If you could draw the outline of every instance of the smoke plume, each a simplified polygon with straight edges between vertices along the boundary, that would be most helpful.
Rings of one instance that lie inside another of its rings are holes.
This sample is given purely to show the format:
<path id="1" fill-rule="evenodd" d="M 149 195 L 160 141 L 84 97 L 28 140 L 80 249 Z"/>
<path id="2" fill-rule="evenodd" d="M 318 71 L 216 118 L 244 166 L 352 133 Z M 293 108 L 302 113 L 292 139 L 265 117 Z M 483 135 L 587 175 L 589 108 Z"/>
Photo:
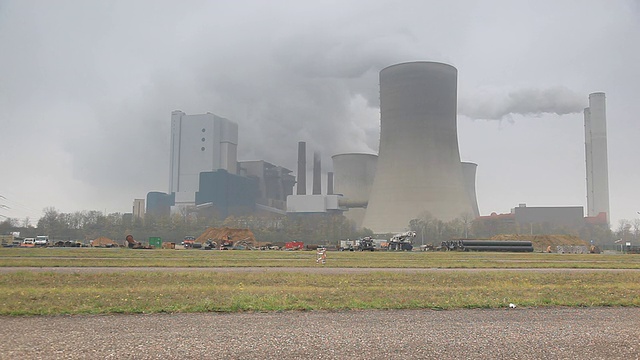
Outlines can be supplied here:
<path id="1" fill-rule="evenodd" d="M 545 89 L 536 89 L 532 88 L 515 90 L 501 95 L 497 91 L 483 90 L 473 94 L 461 94 L 458 107 L 458 113 L 473 119 L 494 120 L 499 120 L 512 115 L 527 115 L 539 116 L 546 113 L 551 114 L 564 115 L 581 112 L 586 105 L 587 96 L 578 94 L 564 87 L 558 86 Z"/>

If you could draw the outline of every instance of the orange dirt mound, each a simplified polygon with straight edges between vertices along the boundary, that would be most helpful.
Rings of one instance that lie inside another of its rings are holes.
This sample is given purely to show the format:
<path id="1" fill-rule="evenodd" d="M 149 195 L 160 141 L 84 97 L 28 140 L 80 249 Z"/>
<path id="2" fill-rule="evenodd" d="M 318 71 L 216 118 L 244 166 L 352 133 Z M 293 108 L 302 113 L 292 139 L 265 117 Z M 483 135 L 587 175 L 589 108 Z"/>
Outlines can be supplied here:
<path id="1" fill-rule="evenodd" d="M 118 246 L 118 244 L 112 240 L 106 237 L 102 236 L 97 238 L 92 241 L 91 242 L 91 246 L 96 247 L 116 246 Z"/>
<path id="2" fill-rule="evenodd" d="M 253 233 L 253 232 L 248 229 L 241 229 L 229 228 L 225 227 L 223 228 L 209 228 L 195 240 L 196 242 L 203 243 L 210 239 L 215 242 L 219 244 L 225 240 L 229 240 L 236 244 L 240 242 L 245 242 L 253 246 L 256 246 L 257 242 Z"/>

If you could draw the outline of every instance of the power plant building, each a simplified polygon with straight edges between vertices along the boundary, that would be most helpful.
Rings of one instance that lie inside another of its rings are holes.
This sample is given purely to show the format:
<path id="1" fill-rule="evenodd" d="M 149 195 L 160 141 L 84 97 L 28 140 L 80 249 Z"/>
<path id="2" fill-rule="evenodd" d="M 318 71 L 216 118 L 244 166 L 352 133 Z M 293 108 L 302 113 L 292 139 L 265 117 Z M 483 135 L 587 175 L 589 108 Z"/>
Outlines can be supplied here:
<path id="1" fill-rule="evenodd" d="M 293 194 L 293 187 L 295 184 L 295 177 L 291 174 L 291 170 L 270 163 L 262 160 L 246 161 L 239 162 L 239 167 L 240 175 L 257 179 L 259 191 L 257 202 L 258 204 L 284 211 L 286 210 L 286 200 L 288 196 Z"/>
<path id="2" fill-rule="evenodd" d="M 584 110 L 586 175 L 587 191 L 587 212 L 588 216 L 593 217 L 597 216 L 601 213 L 606 213 L 607 222 L 610 222 L 609 201 L 608 170 L 607 145 L 606 114 L 605 95 L 603 92 L 589 94 L 589 107 Z"/>
<path id="3" fill-rule="evenodd" d="M 232 174 L 223 169 L 218 170 L 209 172 L 201 172 L 199 175 L 199 191 L 196 192 L 195 201 L 198 208 L 203 209 L 208 208 L 213 210 L 213 214 L 220 219 L 224 219 L 230 215 L 244 215 L 253 212 L 255 208 L 256 201 L 259 195 L 258 179 Z"/>
<path id="4" fill-rule="evenodd" d="M 220 169 L 226 170 L 229 174 L 237 174 L 238 125 L 234 122 L 210 113 L 194 115 L 186 115 L 183 111 L 172 111 L 171 118 L 171 139 L 170 180 L 169 193 L 175 193 L 175 206 L 182 206 L 195 205 L 195 194 L 199 188 L 200 173 L 214 171 Z"/>
<path id="5" fill-rule="evenodd" d="M 380 100 L 381 124 L 379 154 L 375 178 L 371 189 L 363 227 L 371 229 L 375 233 L 390 233 L 404 231 L 412 219 L 419 218 L 427 213 L 443 221 L 449 221 L 474 212 L 465 183 L 459 152 L 457 133 L 457 70 L 451 65 L 434 62 L 410 62 L 390 66 L 380 71 Z"/>
<path id="6" fill-rule="evenodd" d="M 139 219 L 143 219 L 144 218 L 145 210 L 145 199 L 134 199 L 133 203 L 133 207 L 132 216 L 135 218 Z"/>

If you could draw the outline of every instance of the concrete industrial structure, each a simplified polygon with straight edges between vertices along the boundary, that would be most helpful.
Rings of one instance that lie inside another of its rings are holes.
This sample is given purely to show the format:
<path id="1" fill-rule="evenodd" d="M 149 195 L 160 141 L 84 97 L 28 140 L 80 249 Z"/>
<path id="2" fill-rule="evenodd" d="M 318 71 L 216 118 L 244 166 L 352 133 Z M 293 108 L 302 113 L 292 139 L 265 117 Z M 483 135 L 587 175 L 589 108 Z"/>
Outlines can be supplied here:
<path id="1" fill-rule="evenodd" d="M 363 226 L 377 233 L 392 233 L 404 231 L 412 219 L 419 218 L 427 213 L 443 221 L 449 221 L 474 211 L 466 189 L 459 152 L 457 133 L 457 70 L 451 65 L 433 62 L 410 62 L 390 66 L 380 71 L 380 100 L 381 124 L 379 154 L 374 182 L 372 186 Z"/>
<path id="2" fill-rule="evenodd" d="M 339 199 L 343 196 L 331 194 L 323 195 L 321 184 L 321 167 L 320 154 L 314 151 L 314 158 L 312 180 L 312 195 L 306 195 L 306 142 L 299 142 L 298 147 L 298 178 L 296 195 L 288 195 L 286 201 L 286 212 L 291 215 L 296 214 L 325 213 L 338 213 L 344 211 L 339 205 Z"/>
<path id="3" fill-rule="evenodd" d="M 313 157 L 313 170 L 312 193 L 314 195 L 322 195 L 321 176 L 321 160 L 319 152 L 314 152 Z"/>
<path id="4" fill-rule="evenodd" d="M 137 219 L 143 219 L 145 214 L 145 199 L 134 199 L 133 203 L 133 207 L 132 216 Z"/>
<path id="5" fill-rule="evenodd" d="M 464 176 L 465 186 L 470 202 L 472 206 L 473 213 L 472 214 L 474 218 L 480 217 L 479 210 L 476 192 L 476 178 L 477 164 L 469 162 L 462 162 L 463 178 Z"/>
<path id="6" fill-rule="evenodd" d="M 263 160 L 258 160 L 254 161 L 243 161 L 239 162 L 239 171 L 240 175 L 257 179 L 259 190 L 259 194 L 256 201 L 258 204 L 284 211 L 286 210 L 286 197 L 293 194 L 293 187 L 295 184 L 295 178 L 291 173 L 292 171 L 283 167 L 272 164 Z"/>
<path id="7" fill-rule="evenodd" d="M 171 113 L 171 148 L 169 193 L 175 193 L 175 207 L 195 205 L 195 194 L 199 189 L 200 173 L 222 169 L 231 174 L 237 174 L 237 159 L 238 125 L 234 122 L 210 113 L 194 115 L 186 115 L 183 111 L 176 110 Z"/>
<path id="8" fill-rule="evenodd" d="M 259 188 L 259 180 L 255 177 L 249 177 L 232 174 L 223 169 L 219 169 L 215 171 L 203 172 L 199 173 L 199 189 L 196 193 L 195 201 L 197 206 L 196 209 L 203 211 L 210 210 L 209 215 L 213 215 L 220 219 L 224 219 L 230 215 L 238 216 L 250 214 L 255 211 L 255 205 L 260 193 Z"/>
<path id="9" fill-rule="evenodd" d="M 169 217 L 171 209 L 175 202 L 175 198 L 174 194 L 169 194 L 161 192 L 148 192 L 146 200 L 146 213 L 152 216 L 157 217 Z"/>
<path id="10" fill-rule="evenodd" d="M 306 195 L 306 142 L 298 142 L 298 157 L 297 172 L 297 176 L 296 195 Z"/>
<path id="11" fill-rule="evenodd" d="M 376 172 L 376 168 L 378 156 L 373 154 L 359 153 L 346 153 L 332 156 L 334 174 L 333 181 L 333 192 L 343 196 L 340 200 L 340 206 L 346 208 L 344 214 L 347 219 L 354 222 L 357 228 L 360 228 L 364 219 L 366 208 L 369 200 L 369 196 Z"/>
<path id="12" fill-rule="evenodd" d="M 607 143 L 606 115 L 605 94 L 601 92 L 589 94 L 589 107 L 584 110 L 584 114 L 586 166 L 587 200 L 587 212 L 588 216 L 593 217 L 597 216 L 601 213 L 606 213 L 607 222 L 610 222 L 609 201 L 608 170 Z"/>

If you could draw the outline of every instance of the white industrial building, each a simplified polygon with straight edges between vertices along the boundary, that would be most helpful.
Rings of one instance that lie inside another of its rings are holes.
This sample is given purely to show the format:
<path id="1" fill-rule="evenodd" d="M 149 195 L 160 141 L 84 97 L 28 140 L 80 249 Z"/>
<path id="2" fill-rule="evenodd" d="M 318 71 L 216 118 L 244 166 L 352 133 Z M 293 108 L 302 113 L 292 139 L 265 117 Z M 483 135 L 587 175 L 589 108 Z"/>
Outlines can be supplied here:
<path id="1" fill-rule="evenodd" d="M 195 195 L 199 188 L 199 177 L 201 172 L 213 171 L 223 169 L 232 174 L 237 174 L 237 159 L 238 125 L 234 122 L 210 113 L 193 115 L 188 115 L 181 111 L 177 110 L 171 113 L 171 136 L 170 179 L 169 194 L 175 193 L 175 208 L 195 205 Z"/>

